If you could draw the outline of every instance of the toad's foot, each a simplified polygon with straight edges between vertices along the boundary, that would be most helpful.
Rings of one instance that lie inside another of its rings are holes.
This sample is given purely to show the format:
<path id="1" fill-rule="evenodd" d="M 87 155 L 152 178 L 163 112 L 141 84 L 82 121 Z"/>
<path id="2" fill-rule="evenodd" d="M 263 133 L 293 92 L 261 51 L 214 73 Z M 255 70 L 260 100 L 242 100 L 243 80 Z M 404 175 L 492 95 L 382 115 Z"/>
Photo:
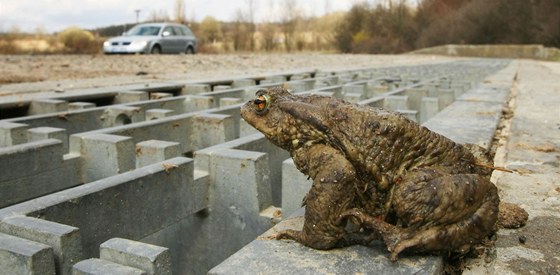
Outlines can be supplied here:
<path id="1" fill-rule="evenodd" d="M 376 218 L 364 213 L 358 209 L 352 209 L 343 213 L 340 217 L 338 221 L 341 222 L 345 219 L 350 217 L 354 217 L 358 219 L 362 225 L 364 225 L 378 232 L 382 237 L 386 245 L 389 252 L 391 252 L 390 260 L 395 262 L 398 258 L 398 254 L 408 247 L 414 245 L 406 240 L 408 234 L 400 228 L 390 224 L 378 218 Z"/>

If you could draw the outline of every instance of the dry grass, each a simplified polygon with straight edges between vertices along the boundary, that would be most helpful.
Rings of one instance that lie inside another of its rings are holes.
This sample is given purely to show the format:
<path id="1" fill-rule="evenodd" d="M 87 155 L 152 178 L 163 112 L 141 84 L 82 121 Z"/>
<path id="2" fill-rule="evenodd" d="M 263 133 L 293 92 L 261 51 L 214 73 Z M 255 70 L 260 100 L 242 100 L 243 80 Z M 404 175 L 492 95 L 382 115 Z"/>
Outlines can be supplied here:
<path id="1" fill-rule="evenodd" d="M 68 53 L 87 54 L 100 53 L 103 40 L 87 31 L 75 28 L 70 28 L 65 30 L 57 35 L 39 34 L 9 33 L 0 34 L 0 54 L 63 54 Z"/>

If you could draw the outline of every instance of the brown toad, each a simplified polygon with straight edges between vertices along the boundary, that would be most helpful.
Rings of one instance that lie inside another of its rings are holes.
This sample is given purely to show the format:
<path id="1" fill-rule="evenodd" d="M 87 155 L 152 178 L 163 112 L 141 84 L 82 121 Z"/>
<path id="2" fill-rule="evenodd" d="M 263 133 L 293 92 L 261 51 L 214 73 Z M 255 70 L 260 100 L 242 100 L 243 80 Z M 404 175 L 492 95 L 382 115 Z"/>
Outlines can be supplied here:
<path id="1" fill-rule="evenodd" d="M 276 238 L 290 238 L 315 249 L 327 249 L 359 243 L 365 244 L 374 238 L 382 237 L 391 253 L 391 260 L 396 260 L 399 253 L 405 250 L 415 252 L 455 252 L 464 253 L 493 233 L 498 214 L 499 199 L 496 186 L 489 181 L 491 162 L 480 147 L 472 145 L 460 145 L 409 120 L 398 114 L 379 109 L 352 104 L 333 98 L 315 95 L 294 95 L 279 87 L 258 91 L 255 99 L 248 102 L 241 108 L 241 116 L 250 124 L 260 131 L 273 143 L 289 151 L 298 169 L 313 179 L 313 185 L 305 198 L 306 210 L 303 231 L 286 230 L 278 234 Z M 368 230 L 351 232 L 349 221 L 365 226 Z"/>

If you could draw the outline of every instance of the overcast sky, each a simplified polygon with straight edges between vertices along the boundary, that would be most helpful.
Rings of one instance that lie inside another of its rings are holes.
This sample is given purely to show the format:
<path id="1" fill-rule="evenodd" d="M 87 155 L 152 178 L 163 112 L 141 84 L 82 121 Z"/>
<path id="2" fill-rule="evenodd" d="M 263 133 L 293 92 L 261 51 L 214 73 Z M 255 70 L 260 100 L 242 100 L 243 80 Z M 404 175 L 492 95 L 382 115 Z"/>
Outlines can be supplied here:
<path id="1" fill-rule="evenodd" d="M 49 32 L 56 32 L 70 26 L 75 26 L 88 29 L 113 25 L 135 22 L 136 18 L 135 10 L 140 10 L 139 17 L 140 21 L 146 20 L 153 11 L 166 11 L 169 16 L 173 17 L 175 0 L 0 0 L 0 31 L 9 31 L 16 27 L 21 31 L 34 32 L 39 28 Z M 184 0 L 186 17 L 190 20 L 200 21 L 207 16 L 213 16 L 219 20 L 226 21 L 234 19 L 238 10 L 248 11 L 248 0 Z M 325 11 L 348 10 L 352 4 L 361 0 L 295 0 L 299 10 L 307 16 L 322 15 Z M 277 20 L 280 15 L 280 5 L 287 0 L 254 0 L 256 9 L 256 21 L 266 18 Z"/>

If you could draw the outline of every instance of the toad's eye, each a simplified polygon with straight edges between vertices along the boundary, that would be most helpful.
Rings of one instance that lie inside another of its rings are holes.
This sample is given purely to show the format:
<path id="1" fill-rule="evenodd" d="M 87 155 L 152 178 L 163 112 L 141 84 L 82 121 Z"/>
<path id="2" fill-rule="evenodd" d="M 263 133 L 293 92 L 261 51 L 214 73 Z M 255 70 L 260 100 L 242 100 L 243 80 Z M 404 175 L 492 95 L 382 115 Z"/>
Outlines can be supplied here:
<path id="1" fill-rule="evenodd" d="M 262 95 L 258 95 L 256 99 L 253 101 L 256 106 L 257 113 L 263 113 L 266 111 L 267 111 L 269 103 L 269 99 L 268 95 L 264 95 L 264 94 Z"/>

